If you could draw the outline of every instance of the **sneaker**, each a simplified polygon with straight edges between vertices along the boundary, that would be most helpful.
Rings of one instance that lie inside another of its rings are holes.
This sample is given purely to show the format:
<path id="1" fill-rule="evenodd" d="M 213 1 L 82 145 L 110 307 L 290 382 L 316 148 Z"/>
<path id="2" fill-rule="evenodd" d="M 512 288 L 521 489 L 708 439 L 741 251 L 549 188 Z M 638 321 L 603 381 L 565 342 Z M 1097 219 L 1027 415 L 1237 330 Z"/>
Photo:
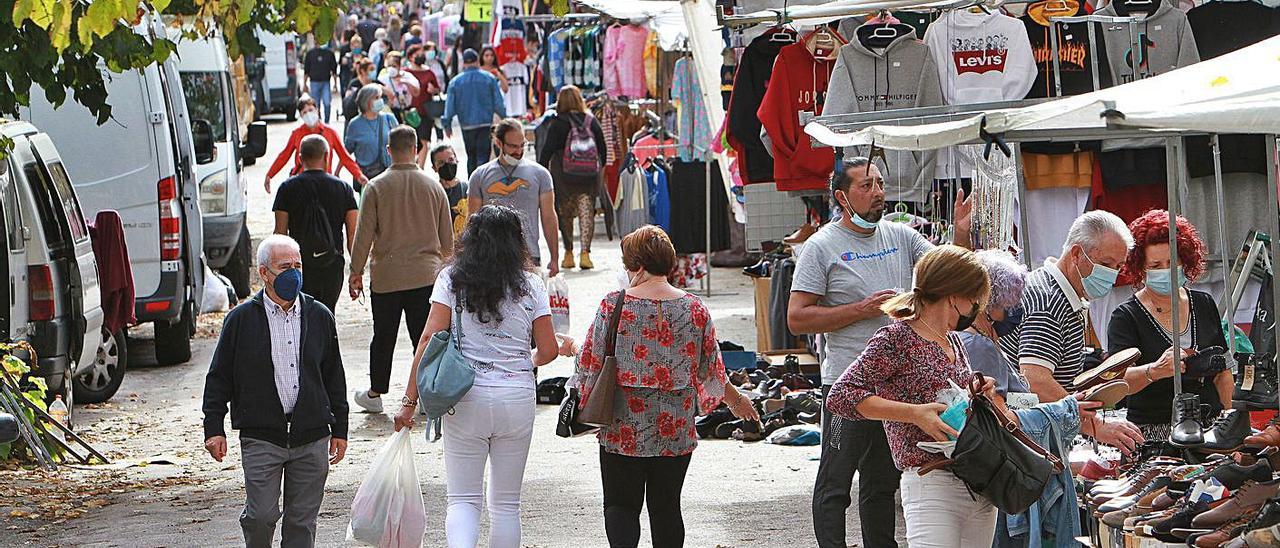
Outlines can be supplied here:
<path id="1" fill-rule="evenodd" d="M 353 395 L 355 403 L 369 413 L 383 413 L 383 406 L 381 397 L 369 397 L 367 390 L 357 390 Z"/>

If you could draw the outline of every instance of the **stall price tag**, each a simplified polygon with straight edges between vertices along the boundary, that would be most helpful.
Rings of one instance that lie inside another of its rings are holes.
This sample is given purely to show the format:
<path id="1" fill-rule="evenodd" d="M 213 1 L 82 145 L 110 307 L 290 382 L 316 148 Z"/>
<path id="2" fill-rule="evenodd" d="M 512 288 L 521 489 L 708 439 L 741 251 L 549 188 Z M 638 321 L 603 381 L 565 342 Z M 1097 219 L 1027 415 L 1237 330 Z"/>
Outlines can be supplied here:
<path id="1" fill-rule="evenodd" d="M 464 20 L 471 22 L 488 22 L 492 20 L 493 10 L 493 4 L 491 0 L 466 0 L 464 11 Z"/>

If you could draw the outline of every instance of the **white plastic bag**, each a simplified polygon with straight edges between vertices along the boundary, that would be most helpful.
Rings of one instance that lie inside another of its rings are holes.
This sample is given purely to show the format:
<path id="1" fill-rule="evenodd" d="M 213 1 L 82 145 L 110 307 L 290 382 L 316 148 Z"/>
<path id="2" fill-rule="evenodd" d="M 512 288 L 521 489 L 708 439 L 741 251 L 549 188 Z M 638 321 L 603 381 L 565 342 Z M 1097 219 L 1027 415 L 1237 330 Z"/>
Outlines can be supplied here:
<path id="1" fill-rule="evenodd" d="M 227 285 L 223 282 L 221 277 L 217 275 L 206 265 L 205 268 L 202 307 L 201 313 L 218 312 L 228 311 L 230 307 L 230 301 L 228 294 Z"/>
<path id="2" fill-rule="evenodd" d="M 570 327 L 569 287 L 567 282 L 561 274 L 547 280 L 547 289 L 552 319 L 555 332 L 565 334 L 569 333 Z"/>
<path id="3" fill-rule="evenodd" d="M 414 463 L 409 429 L 405 428 L 393 434 L 374 459 L 367 475 L 354 497 L 347 539 L 361 545 L 371 545 L 383 548 L 407 546 L 421 546 L 426 524 L 425 508 Z"/>

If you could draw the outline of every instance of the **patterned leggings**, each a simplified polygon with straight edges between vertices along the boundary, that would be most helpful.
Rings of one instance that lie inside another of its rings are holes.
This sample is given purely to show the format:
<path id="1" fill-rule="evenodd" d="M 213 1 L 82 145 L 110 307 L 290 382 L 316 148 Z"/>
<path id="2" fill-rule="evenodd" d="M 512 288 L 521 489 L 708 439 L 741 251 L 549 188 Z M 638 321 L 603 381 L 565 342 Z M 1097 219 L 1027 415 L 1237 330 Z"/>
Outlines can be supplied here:
<path id="1" fill-rule="evenodd" d="M 559 226 L 565 250 L 572 252 L 573 246 L 573 219 L 577 219 L 580 233 L 581 245 L 581 251 L 585 253 L 590 252 L 595 226 L 594 222 L 595 212 L 595 195 L 588 193 L 574 193 L 565 197 L 560 203 L 558 211 Z"/>

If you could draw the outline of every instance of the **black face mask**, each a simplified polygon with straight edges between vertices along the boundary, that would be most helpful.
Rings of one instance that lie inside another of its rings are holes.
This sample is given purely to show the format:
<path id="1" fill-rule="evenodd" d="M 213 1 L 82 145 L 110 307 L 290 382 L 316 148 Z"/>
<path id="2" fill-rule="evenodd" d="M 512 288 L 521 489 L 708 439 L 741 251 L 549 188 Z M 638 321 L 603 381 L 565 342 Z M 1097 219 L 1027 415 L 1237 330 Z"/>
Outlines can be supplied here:
<path id="1" fill-rule="evenodd" d="M 414 63 L 420 66 L 425 64 L 426 62 L 426 56 L 424 55 L 417 55 L 413 60 Z"/>
<path id="2" fill-rule="evenodd" d="M 443 180 L 452 180 L 456 178 L 458 166 L 456 162 L 447 162 L 442 164 L 437 171 Z"/>
<path id="3" fill-rule="evenodd" d="M 970 311 L 967 315 L 961 314 L 958 319 L 954 328 L 954 331 L 963 331 L 969 328 L 974 322 L 977 316 L 979 307 L 977 303 L 974 303 Z"/>
<path id="4" fill-rule="evenodd" d="M 1005 315 L 1005 319 L 997 321 L 992 321 L 992 326 L 997 335 L 1002 337 L 1012 334 L 1019 326 L 1023 318 L 1024 312 L 1021 307 L 1017 307 L 1006 310 Z"/>

